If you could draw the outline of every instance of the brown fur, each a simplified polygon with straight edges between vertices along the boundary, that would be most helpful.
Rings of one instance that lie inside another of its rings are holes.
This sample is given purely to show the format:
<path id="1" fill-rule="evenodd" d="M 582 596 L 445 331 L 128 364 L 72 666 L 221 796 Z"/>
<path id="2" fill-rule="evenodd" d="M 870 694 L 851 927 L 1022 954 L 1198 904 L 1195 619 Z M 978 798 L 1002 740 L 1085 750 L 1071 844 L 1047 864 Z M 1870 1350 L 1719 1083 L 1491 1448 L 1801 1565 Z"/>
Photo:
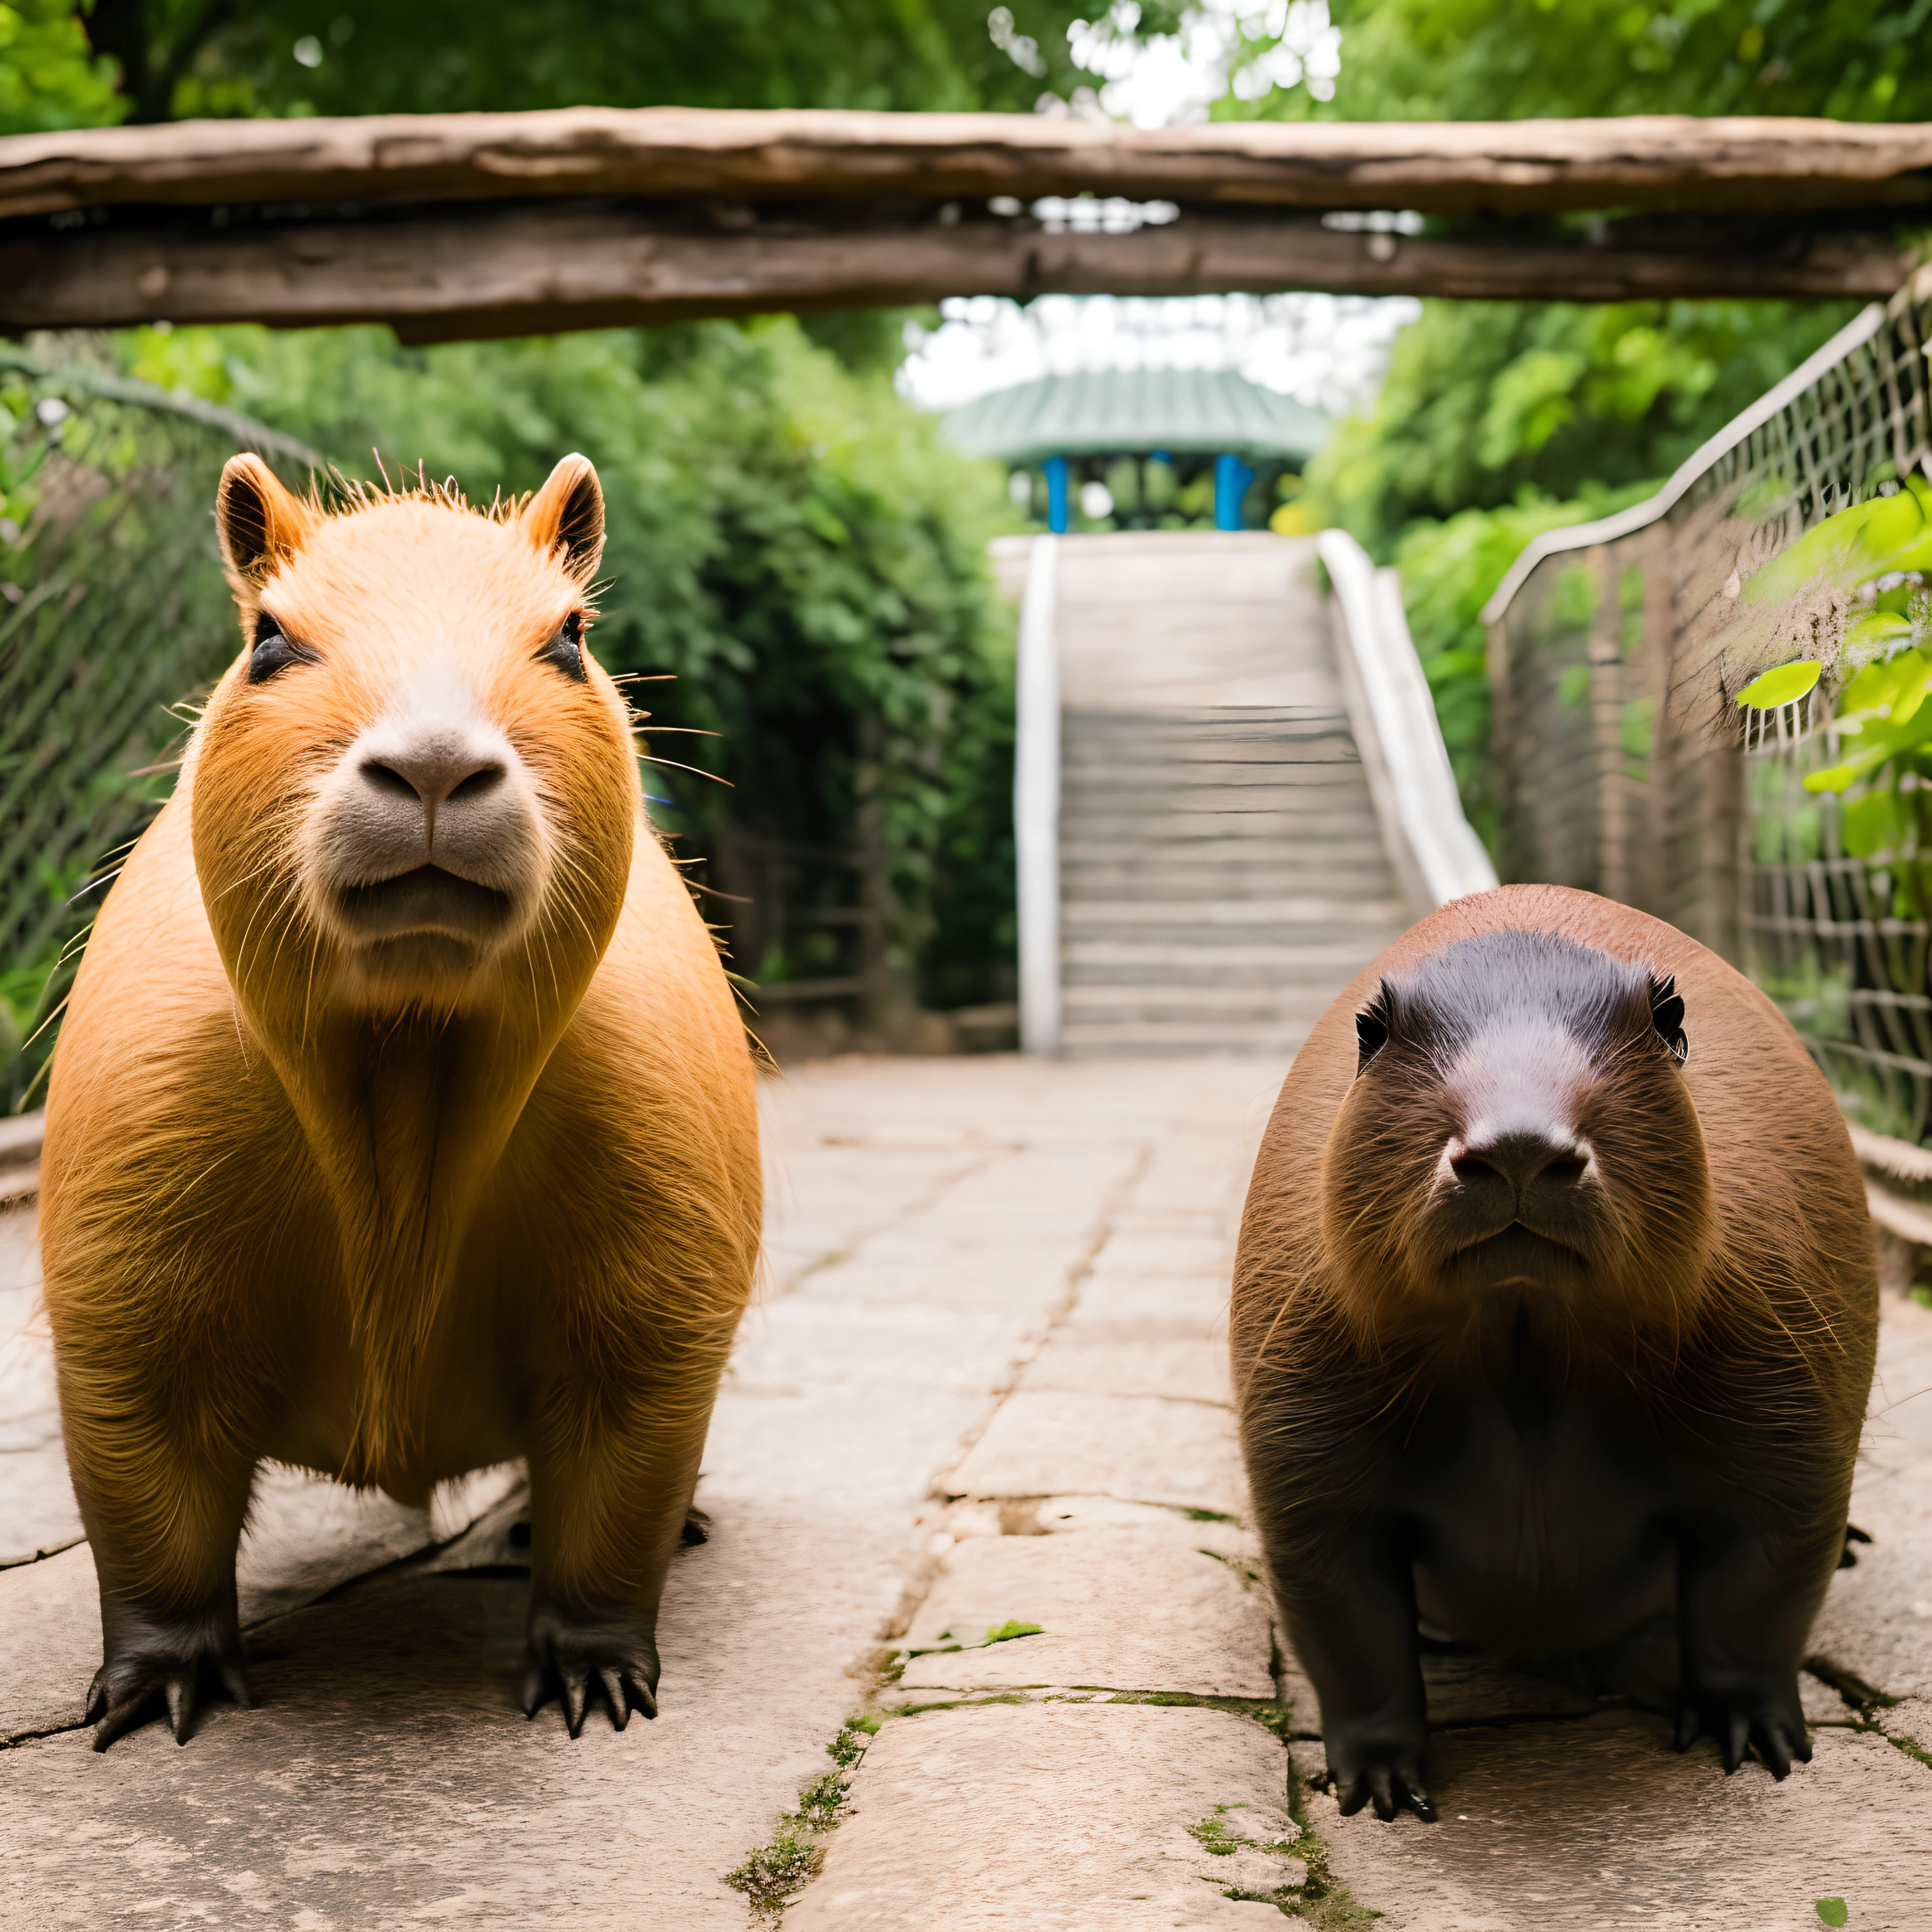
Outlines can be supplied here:
<path id="1" fill-rule="evenodd" d="M 256 1461 L 271 1457 L 420 1502 L 437 1482 L 515 1455 L 529 1456 L 534 1492 L 533 1666 L 583 1672 L 549 1647 L 544 1618 L 622 1622 L 646 1645 L 694 1484 L 716 1388 L 755 1265 L 760 1199 L 752 1069 L 741 1023 L 712 940 L 644 816 L 626 704 L 600 668 L 576 682 L 532 656 L 569 612 L 583 610 L 602 533 L 595 475 L 570 458 L 535 500 L 480 516 L 437 491 L 366 495 L 338 516 L 290 497 L 254 458 L 232 462 L 223 482 L 224 537 L 245 637 L 264 604 L 320 658 L 251 685 L 245 646 L 199 722 L 177 791 L 128 860 L 89 941 L 58 1046 L 50 1090 L 43 1200 L 46 1272 L 70 1462 L 100 1574 L 107 1656 L 95 1706 L 113 1709 L 211 1664 L 232 1672 L 234 1556 Z M 535 780 L 547 871 L 527 928 L 487 967 L 385 979 L 357 969 L 311 903 L 316 788 L 405 673 L 427 661 L 459 667 Z"/>
<path id="2" fill-rule="evenodd" d="M 1316 1025 L 1287 1078 L 1260 1151 L 1246 1205 L 1234 1289 L 1232 1352 L 1248 1463 L 1283 1618 L 1317 1652 L 1357 1543 L 1390 1514 L 1377 1487 L 1431 1403 L 1500 1374 L 1510 1340 L 1454 1282 L 1417 1210 L 1456 1119 L 1430 1077 L 1358 1080 L 1357 1018 L 1379 986 L 1472 937 L 1516 931 L 1555 934 L 1676 980 L 1690 1053 L 1679 1076 L 1652 1040 L 1616 1047 L 1588 1102 L 1586 1124 L 1607 1170 L 1627 1184 L 1592 1205 L 1588 1274 L 1540 1300 L 1544 1355 L 1558 1387 L 1589 1390 L 1643 1419 L 1637 1438 L 1709 1471 L 1713 1497 L 1700 1539 L 1756 1538 L 1780 1625 L 1765 1645 L 1787 1677 L 1838 1556 L 1876 1343 L 1876 1263 L 1859 1169 L 1828 1086 L 1772 1002 L 1718 956 L 1666 925 L 1622 905 L 1562 887 L 1512 886 L 1455 902 L 1423 921 L 1358 975 Z M 1361 1738 L 1330 1760 L 1342 1781 L 1388 1769 L 1397 1723 L 1364 1718 Z M 1582 1648 L 1588 1633 L 1539 1625 L 1533 1594 L 1504 1636 L 1509 1648 L 1556 1654 Z M 1688 1706 L 1725 1703 L 1698 1673 L 1688 1634 L 1682 1697 Z M 1419 1767 L 1412 1755 L 1395 1778 L 1394 1802 Z M 1322 1700 L 1346 1701 L 1339 1670 Z"/>

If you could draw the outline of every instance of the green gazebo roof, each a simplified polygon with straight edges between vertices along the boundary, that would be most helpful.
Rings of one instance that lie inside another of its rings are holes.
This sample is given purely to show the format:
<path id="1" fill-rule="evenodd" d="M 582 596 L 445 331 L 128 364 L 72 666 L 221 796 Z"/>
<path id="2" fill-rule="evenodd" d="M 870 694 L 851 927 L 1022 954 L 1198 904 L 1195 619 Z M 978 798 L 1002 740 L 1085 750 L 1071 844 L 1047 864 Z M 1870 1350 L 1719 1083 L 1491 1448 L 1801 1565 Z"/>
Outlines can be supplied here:
<path id="1" fill-rule="evenodd" d="M 1170 452 L 1257 455 L 1304 461 L 1330 438 L 1334 425 L 1328 416 L 1228 370 L 1156 369 L 1087 370 L 1046 376 L 988 394 L 946 415 L 944 434 L 961 453 L 1024 464 L 1055 455 Z"/>

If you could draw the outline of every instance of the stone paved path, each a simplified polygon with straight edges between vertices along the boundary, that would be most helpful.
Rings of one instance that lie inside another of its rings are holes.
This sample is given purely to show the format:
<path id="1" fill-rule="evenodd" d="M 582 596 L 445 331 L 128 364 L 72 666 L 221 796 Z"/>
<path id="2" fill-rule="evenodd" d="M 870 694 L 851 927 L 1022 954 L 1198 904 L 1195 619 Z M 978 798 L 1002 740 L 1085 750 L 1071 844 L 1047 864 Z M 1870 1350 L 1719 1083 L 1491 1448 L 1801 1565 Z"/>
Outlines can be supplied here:
<path id="1" fill-rule="evenodd" d="M 996 1059 L 842 1062 L 799 1070 L 766 1094 L 774 1185 L 768 1296 L 748 1319 L 718 1411 L 699 1492 L 712 1539 L 678 1558 L 664 1619 L 664 1716 L 569 1743 L 554 1707 L 531 1726 L 513 1708 L 522 1603 L 514 1471 L 417 1513 L 287 1478 L 266 1485 L 243 1568 L 256 1710 L 215 1707 L 186 1749 L 152 1726 L 97 1757 L 77 1720 L 99 1641 L 85 1546 L 0 1571 L 0 1928 L 203 1926 L 746 1928 L 748 1903 L 723 1877 L 764 1846 L 765 1870 L 824 1865 L 784 1911 L 792 1931 L 1238 1925 L 1281 1920 L 1433 1932 L 1815 1927 L 1814 1899 L 1842 1895 L 1853 1928 L 1932 1927 L 1932 1310 L 1892 1303 L 1854 1515 L 1876 1541 L 1837 1582 L 1816 1636 L 1816 1760 L 1780 1787 L 1754 1768 L 1726 1780 L 1708 1745 L 1676 1759 L 1647 1718 L 1592 1707 L 1568 1687 L 1451 1658 L 1432 1679 L 1444 1823 L 1344 1822 L 1294 1774 L 1319 1766 L 1312 1699 L 1274 1648 L 1246 1530 L 1223 1359 L 1227 1268 L 1246 1172 L 1282 1066 L 1234 1060 L 1050 1066 Z M 26 1298 L 0 1288 L 0 1556 L 46 1539 L 63 1504 L 46 1443 L 44 1345 L 4 1334 Z M 854 1769 L 836 1828 L 783 1826 L 848 1718 L 878 1725 Z"/>

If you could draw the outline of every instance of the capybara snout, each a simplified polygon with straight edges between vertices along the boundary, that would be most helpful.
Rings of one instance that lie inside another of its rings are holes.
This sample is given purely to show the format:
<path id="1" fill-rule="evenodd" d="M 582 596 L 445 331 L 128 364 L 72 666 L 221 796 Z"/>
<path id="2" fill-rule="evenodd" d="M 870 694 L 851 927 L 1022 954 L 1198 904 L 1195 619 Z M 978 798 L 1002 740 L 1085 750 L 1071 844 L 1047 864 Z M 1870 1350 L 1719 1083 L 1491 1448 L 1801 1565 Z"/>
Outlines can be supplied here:
<path id="1" fill-rule="evenodd" d="M 318 917 L 368 962 L 381 959 L 389 974 L 434 973 L 439 963 L 457 968 L 510 942 L 536 914 L 550 884 L 550 847 L 540 799 L 527 764 L 462 672 L 436 666 L 404 682 L 377 717 L 352 740 L 318 787 L 303 852 L 304 885 Z"/>

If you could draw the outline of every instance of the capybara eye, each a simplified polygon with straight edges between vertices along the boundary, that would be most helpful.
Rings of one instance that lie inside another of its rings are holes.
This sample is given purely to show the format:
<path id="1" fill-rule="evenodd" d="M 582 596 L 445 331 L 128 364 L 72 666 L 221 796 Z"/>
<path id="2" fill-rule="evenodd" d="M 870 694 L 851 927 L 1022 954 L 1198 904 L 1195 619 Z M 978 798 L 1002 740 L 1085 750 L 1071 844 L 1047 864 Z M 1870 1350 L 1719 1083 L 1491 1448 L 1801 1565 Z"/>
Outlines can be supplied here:
<path id="1" fill-rule="evenodd" d="M 584 616 L 581 612 L 572 612 L 538 654 L 539 660 L 554 665 L 578 682 L 586 682 L 587 674 L 584 646 Z"/>
<path id="2" fill-rule="evenodd" d="M 1684 1002 L 1676 992 L 1674 976 L 1666 975 L 1660 979 L 1653 975 L 1651 982 L 1651 1005 L 1652 1024 L 1659 1039 L 1680 1066 L 1688 1059 L 1688 1042 L 1683 1030 Z"/>
<path id="3" fill-rule="evenodd" d="M 277 620 L 264 609 L 259 615 L 249 669 L 249 682 L 259 684 L 292 663 L 317 662 L 316 652 L 286 636 Z"/>
<path id="4" fill-rule="evenodd" d="M 1386 985 L 1379 988 L 1370 1004 L 1356 1016 L 1356 1026 L 1359 1052 L 1358 1072 L 1358 1078 L 1388 1040 L 1390 1030 L 1390 1005 Z"/>

